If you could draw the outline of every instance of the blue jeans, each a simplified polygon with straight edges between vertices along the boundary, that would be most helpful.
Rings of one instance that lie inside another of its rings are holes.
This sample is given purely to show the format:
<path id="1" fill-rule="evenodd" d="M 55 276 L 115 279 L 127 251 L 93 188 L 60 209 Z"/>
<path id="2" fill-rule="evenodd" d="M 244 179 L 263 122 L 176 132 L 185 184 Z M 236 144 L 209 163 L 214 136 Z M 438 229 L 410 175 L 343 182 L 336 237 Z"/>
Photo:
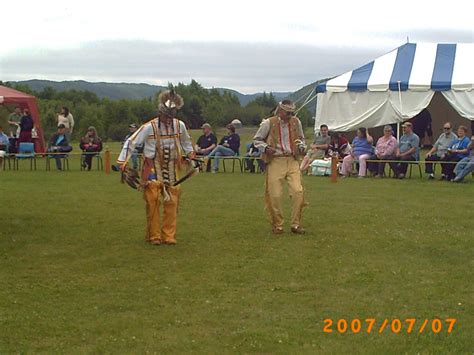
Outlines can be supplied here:
<path id="1" fill-rule="evenodd" d="M 61 159 L 66 157 L 68 155 L 66 154 L 53 154 L 48 157 L 51 158 L 55 159 L 57 170 L 61 170 L 62 168 Z M 48 148 L 47 152 L 55 153 L 59 153 L 57 149 Z"/>
<path id="2" fill-rule="evenodd" d="M 213 169 L 214 171 L 218 171 L 219 165 L 219 158 L 217 157 L 224 156 L 235 156 L 236 153 L 231 149 L 227 147 L 220 145 L 219 144 L 216 148 L 209 153 L 208 157 L 215 157 L 213 164 Z"/>
<path id="3" fill-rule="evenodd" d="M 472 172 L 474 172 L 474 156 L 470 156 L 464 158 L 457 163 L 454 169 L 454 172 L 456 176 L 455 179 L 456 181 L 460 181 L 467 175 Z"/>

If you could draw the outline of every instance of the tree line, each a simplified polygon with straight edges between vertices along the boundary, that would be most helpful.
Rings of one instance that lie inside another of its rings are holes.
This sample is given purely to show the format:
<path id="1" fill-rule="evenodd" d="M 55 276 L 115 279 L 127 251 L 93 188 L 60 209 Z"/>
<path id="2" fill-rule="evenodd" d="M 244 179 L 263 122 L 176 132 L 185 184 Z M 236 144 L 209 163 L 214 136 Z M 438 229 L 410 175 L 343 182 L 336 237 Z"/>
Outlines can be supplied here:
<path id="1" fill-rule="evenodd" d="M 0 85 L 4 85 L 37 97 L 42 126 L 47 137 L 56 131 L 56 121 L 59 110 L 62 106 L 67 106 L 74 117 L 75 125 L 72 139 L 79 139 L 89 126 L 95 126 L 100 136 L 107 140 L 122 140 L 128 131 L 128 125 L 132 123 L 141 124 L 156 116 L 157 101 L 159 92 L 153 97 L 137 100 L 126 99 L 118 100 L 111 100 L 107 98 L 99 98 L 94 92 L 77 90 L 57 91 L 49 86 L 37 92 L 23 84 L 16 84 L 4 83 L 0 81 Z M 175 86 L 176 91 L 184 98 L 184 106 L 177 115 L 191 128 L 199 128 L 205 121 L 216 127 L 223 127 L 235 118 L 239 119 L 245 126 L 258 126 L 263 118 L 269 117 L 278 103 L 272 93 L 265 93 L 243 107 L 236 95 L 226 91 L 221 93 L 216 89 L 206 89 L 193 79 L 189 84 L 180 83 Z M 311 125 L 311 115 L 304 107 L 298 115 L 302 122 L 303 126 Z"/>

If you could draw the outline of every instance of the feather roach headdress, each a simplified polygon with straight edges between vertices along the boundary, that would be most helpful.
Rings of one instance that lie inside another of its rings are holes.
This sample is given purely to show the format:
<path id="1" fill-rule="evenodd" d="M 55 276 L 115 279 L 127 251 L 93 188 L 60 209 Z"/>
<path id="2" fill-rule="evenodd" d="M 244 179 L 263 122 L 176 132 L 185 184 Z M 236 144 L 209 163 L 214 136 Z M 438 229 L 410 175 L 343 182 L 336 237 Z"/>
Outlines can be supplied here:
<path id="1" fill-rule="evenodd" d="M 184 100 L 180 95 L 176 93 L 173 88 L 160 93 L 158 100 L 159 104 L 158 108 L 159 112 L 169 115 L 174 116 L 179 109 L 184 105 Z"/>

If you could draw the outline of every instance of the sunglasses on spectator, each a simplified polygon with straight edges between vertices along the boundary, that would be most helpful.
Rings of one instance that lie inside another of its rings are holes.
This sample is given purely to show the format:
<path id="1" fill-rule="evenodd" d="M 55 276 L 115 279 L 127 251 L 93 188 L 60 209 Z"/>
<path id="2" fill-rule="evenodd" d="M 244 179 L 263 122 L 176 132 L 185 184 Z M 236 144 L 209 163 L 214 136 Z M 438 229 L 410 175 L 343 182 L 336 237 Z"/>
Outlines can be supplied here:
<path id="1" fill-rule="evenodd" d="M 452 128 L 450 127 L 443 127 L 444 130 L 449 130 Z"/>

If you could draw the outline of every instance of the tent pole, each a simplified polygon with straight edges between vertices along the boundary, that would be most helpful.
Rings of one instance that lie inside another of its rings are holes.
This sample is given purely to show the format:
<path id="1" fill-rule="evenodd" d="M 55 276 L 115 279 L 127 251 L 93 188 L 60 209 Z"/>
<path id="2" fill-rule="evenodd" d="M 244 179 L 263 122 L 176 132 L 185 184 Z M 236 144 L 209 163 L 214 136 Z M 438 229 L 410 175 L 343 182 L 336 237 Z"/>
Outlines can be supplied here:
<path id="1" fill-rule="evenodd" d="M 400 115 L 403 119 L 403 109 L 402 105 L 401 88 L 401 84 L 400 80 L 397 81 L 398 85 L 398 92 L 400 108 Z M 399 141 L 400 135 L 400 122 L 397 122 L 397 141 Z"/>

